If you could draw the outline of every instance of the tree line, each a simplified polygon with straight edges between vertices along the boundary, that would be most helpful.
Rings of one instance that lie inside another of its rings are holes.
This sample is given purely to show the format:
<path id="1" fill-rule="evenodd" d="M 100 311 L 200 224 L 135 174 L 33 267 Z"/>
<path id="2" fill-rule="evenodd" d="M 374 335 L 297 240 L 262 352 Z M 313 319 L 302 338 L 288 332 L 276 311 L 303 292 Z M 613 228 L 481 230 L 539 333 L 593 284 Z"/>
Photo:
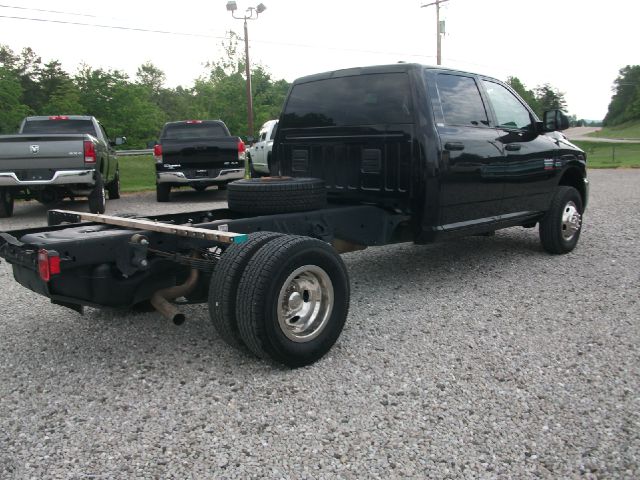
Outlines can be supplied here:
<path id="1" fill-rule="evenodd" d="M 640 65 L 628 65 L 619 70 L 619 76 L 614 80 L 612 101 L 611 99 L 604 121 L 604 126 L 616 126 L 624 123 L 640 121 Z"/>
<path id="2" fill-rule="evenodd" d="M 83 63 L 74 75 L 65 72 L 58 60 L 52 60 L 46 63 L 29 47 L 17 54 L 6 46 L 0 46 L 0 134 L 15 133 L 24 117 L 30 115 L 50 115 L 79 114 L 96 116 L 112 137 L 123 136 L 128 137 L 128 148 L 143 148 L 156 139 L 165 121 L 188 119 L 223 119 L 233 135 L 247 135 L 247 123 L 245 93 L 244 60 L 237 47 L 237 38 L 233 34 L 225 49 L 223 57 L 206 65 L 205 74 L 195 80 L 193 87 L 166 88 L 165 73 L 149 62 L 140 65 L 134 78 L 119 70 L 94 68 Z M 252 68 L 254 117 L 256 129 L 267 120 L 278 117 L 289 86 L 285 80 L 275 80 L 264 67 L 257 65 Z"/>
<path id="3" fill-rule="evenodd" d="M 224 44 L 224 53 L 221 58 L 207 64 L 204 74 L 194 81 L 191 87 L 166 88 L 164 72 L 149 62 L 142 64 L 133 79 L 121 70 L 96 68 L 82 64 L 74 75 L 66 72 L 58 60 L 44 62 L 30 47 L 16 53 L 6 46 L 0 46 L 0 134 L 15 133 L 25 115 L 91 114 L 99 118 L 111 136 L 127 136 L 129 148 L 144 148 L 157 137 L 164 123 L 170 120 L 216 118 L 224 120 L 233 135 L 246 135 L 247 129 L 244 69 L 244 58 L 238 47 L 238 37 L 231 32 L 229 41 Z M 614 84 L 614 93 L 605 121 L 605 125 L 616 125 L 640 118 L 640 66 L 624 66 Z M 257 129 L 266 120 L 278 117 L 289 86 L 287 81 L 274 79 L 265 67 L 258 65 L 252 68 L 254 124 Z M 548 83 L 529 90 L 517 76 L 507 78 L 507 83 L 525 100 L 540 117 L 545 110 L 567 108 L 564 94 Z M 587 123 L 574 117 L 573 122 L 578 125 Z"/>

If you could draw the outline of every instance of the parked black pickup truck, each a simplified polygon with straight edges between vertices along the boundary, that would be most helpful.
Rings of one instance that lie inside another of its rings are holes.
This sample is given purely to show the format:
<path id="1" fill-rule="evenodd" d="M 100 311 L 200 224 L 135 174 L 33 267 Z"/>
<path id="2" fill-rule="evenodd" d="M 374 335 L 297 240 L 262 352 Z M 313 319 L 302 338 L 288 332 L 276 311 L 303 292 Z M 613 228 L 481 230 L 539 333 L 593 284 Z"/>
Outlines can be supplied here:
<path id="1" fill-rule="evenodd" d="M 154 148 L 154 156 L 156 164 L 157 202 L 166 202 L 170 200 L 171 187 L 190 186 L 199 191 L 205 190 L 208 186 L 217 185 L 219 189 L 224 189 L 229 182 L 243 177 L 245 166 L 245 145 L 239 137 L 233 137 L 224 123 L 219 120 L 186 120 L 166 123 L 162 131 L 159 142 Z"/>
<path id="2" fill-rule="evenodd" d="M 585 153 L 563 138 L 546 134 L 568 126 L 567 118 L 559 111 L 546 112 L 543 121 L 504 83 L 485 76 L 418 65 L 400 64 L 329 72 L 295 80 L 286 101 L 274 143 L 274 165 L 286 176 L 243 179 L 229 184 L 229 208 L 142 218 L 123 218 L 51 210 L 48 227 L 0 233 L 0 254 L 13 264 L 14 278 L 25 286 L 77 311 L 84 306 L 127 308 L 149 302 L 177 324 L 185 318 L 171 301 L 182 296 L 189 302 L 208 302 L 211 320 L 222 338 L 232 345 L 244 345 L 255 354 L 294 367 L 308 364 L 322 357 L 337 340 L 348 315 L 350 281 L 339 253 L 398 242 L 430 242 L 462 235 L 490 233 L 502 227 L 539 227 L 542 248 L 553 254 L 570 253 L 577 245 L 588 195 Z"/>
<path id="3" fill-rule="evenodd" d="M 87 196 L 89 200 L 89 211 L 96 213 L 105 213 L 106 190 L 112 200 L 120 197 L 120 177 L 117 157 L 113 146 L 125 143 L 126 139 L 122 136 L 111 142 L 103 126 L 92 116 L 68 115 L 26 117 L 23 121 L 18 134 L 0 136 L 0 218 L 13 215 L 14 199 L 35 199 L 45 204 L 53 203 L 67 197 Z"/>

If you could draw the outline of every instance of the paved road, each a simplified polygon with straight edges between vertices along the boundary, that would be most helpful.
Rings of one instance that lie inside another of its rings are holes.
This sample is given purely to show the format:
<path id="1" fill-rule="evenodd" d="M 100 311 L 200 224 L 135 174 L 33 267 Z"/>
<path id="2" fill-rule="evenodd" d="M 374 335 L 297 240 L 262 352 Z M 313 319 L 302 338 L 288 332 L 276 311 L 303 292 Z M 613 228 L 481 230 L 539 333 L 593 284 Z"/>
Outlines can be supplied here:
<path id="1" fill-rule="evenodd" d="M 351 311 L 343 335 L 329 355 L 310 367 L 292 371 L 273 366 L 228 348 L 212 330 L 204 306 L 188 307 L 188 321 L 180 328 L 152 313 L 136 315 L 90 309 L 84 317 L 58 306 L 14 283 L 9 266 L 0 264 L 0 478 L 416 478 L 640 478 L 640 208 L 640 170 L 591 171 L 592 197 L 579 247 L 567 256 L 549 256 L 540 249 L 536 230 L 514 229 L 498 232 L 494 238 L 472 237 L 440 245 L 394 245 L 344 255 L 352 281 Z M 110 205 L 116 212 L 191 208 L 184 204 L 157 205 L 150 194 L 125 198 Z M 10 225 L 43 224 L 40 206 L 20 206 Z M 216 194 L 200 198 L 198 208 L 218 205 Z"/>
<path id="2" fill-rule="evenodd" d="M 615 139 L 603 138 L 588 136 L 588 134 L 601 130 L 601 127 L 575 127 L 567 129 L 563 132 L 569 140 L 587 141 L 594 142 L 621 143 L 636 143 L 640 142 L 640 140 Z"/>

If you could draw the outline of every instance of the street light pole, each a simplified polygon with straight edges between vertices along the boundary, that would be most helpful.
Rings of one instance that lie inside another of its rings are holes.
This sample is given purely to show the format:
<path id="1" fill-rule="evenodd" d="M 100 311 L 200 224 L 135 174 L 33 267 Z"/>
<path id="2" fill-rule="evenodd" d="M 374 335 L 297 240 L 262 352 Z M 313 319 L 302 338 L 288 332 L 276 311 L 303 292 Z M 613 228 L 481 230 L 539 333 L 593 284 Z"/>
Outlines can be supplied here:
<path id="1" fill-rule="evenodd" d="M 245 16 L 244 23 L 245 56 L 246 87 L 247 106 L 248 124 L 248 135 L 252 137 L 254 132 L 253 117 L 253 105 L 252 94 L 251 75 L 250 68 L 249 49 L 248 30 L 247 23 L 247 19 Z"/>
<path id="2" fill-rule="evenodd" d="M 436 15 L 437 37 L 437 65 L 441 65 L 441 39 L 442 31 L 441 33 L 440 14 L 440 4 L 441 4 L 450 0 L 436 0 L 436 1 L 428 4 L 422 5 L 421 8 L 429 7 L 430 6 L 435 5 L 436 9 Z"/>
<path id="3" fill-rule="evenodd" d="M 243 16 L 236 16 L 237 5 L 235 1 L 229 1 L 226 5 L 226 9 L 231 12 L 233 18 L 244 20 L 245 61 L 246 85 L 247 109 L 247 116 L 248 136 L 253 136 L 254 131 L 253 114 L 253 108 L 250 64 L 249 51 L 248 28 L 247 21 L 257 19 L 260 13 L 264 12 L 266 10 L 266 6 L 261 3 L 254 7 L 248 7 Z"/>

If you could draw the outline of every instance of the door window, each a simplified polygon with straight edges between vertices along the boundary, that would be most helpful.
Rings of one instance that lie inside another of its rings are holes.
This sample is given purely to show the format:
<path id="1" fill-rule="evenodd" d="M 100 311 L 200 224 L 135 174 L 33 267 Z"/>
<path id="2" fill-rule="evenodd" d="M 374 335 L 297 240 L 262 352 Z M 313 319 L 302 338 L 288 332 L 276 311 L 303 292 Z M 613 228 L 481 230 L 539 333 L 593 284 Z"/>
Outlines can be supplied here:
<path id="1" fill-rule="evenodd" d="M 529 129 L 532 124 L 532 119 L 530 113 L 526 108 L 508 89 L 497 83 L 485 80 L 482 80 L 497 119 L 498 127 L 509 129 Z"/>
<path id="2" fill-rule="evenodd" d="M 436 80 L 442 112 L 446 124 L 450 125 L 471 126 L 489 126 L 487 113 L 479 91 L 475 81 L 472 77 L 448 74 L 438 74 Z"/>

